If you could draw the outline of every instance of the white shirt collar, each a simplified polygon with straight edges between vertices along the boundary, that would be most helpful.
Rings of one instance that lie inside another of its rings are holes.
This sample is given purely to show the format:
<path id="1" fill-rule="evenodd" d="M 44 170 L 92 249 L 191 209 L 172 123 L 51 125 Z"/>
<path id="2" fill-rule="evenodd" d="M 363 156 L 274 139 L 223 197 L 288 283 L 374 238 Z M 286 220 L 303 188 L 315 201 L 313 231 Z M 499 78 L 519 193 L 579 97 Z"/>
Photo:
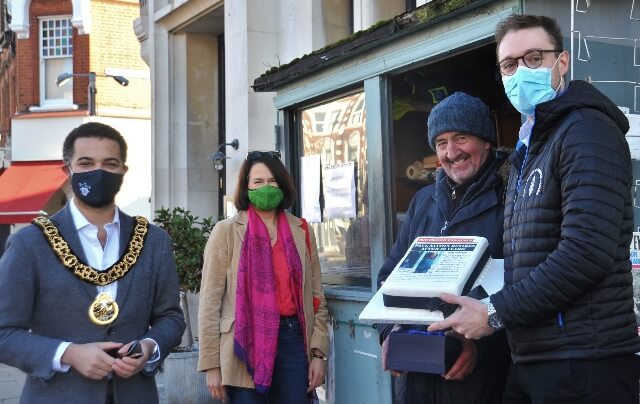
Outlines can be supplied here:
<path id="1" fill-rule="evenodd" d="M 71 214 L 76 230 L 79 230 L 89 225 L 96 226 L 92 224 L 78 208 L 75 203 L 75 198 L 72 198 L 69 204 Z M 119 210 L 116 206 L 115 210 L 114 215 L 112 222 L 107 224 L 115 224 L 119 226 L 120 223 L 119 218 Z"/>

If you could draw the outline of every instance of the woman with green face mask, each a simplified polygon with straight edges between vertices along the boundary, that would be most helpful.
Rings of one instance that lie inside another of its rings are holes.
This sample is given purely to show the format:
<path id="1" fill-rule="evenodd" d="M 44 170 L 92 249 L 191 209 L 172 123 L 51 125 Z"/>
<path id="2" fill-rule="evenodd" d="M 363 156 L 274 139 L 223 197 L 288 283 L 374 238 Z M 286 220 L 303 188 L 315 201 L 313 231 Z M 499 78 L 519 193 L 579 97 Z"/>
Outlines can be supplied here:
<path id="1" fill-rule="evenodd" d="M 328 351 L 328 314 L 321 284 L 321 273 L 314 234 L 305 221 L 286 212 L 297 197 L 290 177 L 277 152 L 250 152 L 241 167 L 235 194 L 235 203 L 238 213 L 233 217 L 217 223 L 209 239 L 205 252 L 199 314 L 199 338 L 200 346 L 198 370 L 206 372 L 207 386 L 213 397 L 234 404 L 268 403 L 299 404 L 308 403 L 315 388 L 323 382 L 326 370 L 326 355 Z"/>

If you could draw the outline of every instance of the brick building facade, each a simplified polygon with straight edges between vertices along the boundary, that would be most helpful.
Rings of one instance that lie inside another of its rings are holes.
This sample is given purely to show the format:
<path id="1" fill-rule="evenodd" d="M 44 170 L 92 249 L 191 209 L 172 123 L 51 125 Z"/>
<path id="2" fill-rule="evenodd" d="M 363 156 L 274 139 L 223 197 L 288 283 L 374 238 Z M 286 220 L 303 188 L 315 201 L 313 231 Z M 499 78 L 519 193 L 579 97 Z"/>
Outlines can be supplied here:
<path id="1" fill-rule="evenodd" d="M 89 2 L 90 8 L 91 32 L 82 34 L 76 27 L 72 31 L 73 72 L 68 73 L 83 74 L 91 71 L 100 74 L 107 74 L 111 71 L 134 73 L 129 79 L 129 88 L 124 88 L 108 77 L 97 76 L 96 87 L 98 91 L 96 97 L 98 109 L 103 106 L 138 109 L 148 109 L 150 105 L 149 82 L 146 75 L 138 72 L 148 72 L 148 68 L 139 55 L 139 44 L 132 30 L 132 22 L 139 14 L 138 1 L 130 0 L 95 0 Z M 29 8 L 29 25 L 27 33 L 19 36 L 16 45 L 15 63 L 17 72 L 16 77 L 18 90 L 15 113 L 19 114 L 26 113 L 40 105 L 42 97 L 41 66 L 41 26 L 42 19 L 49 17 L 68 17 L 73 24 L 73 5 L 71 0 L 62 0 L 54 2 L 43 0 L 31 0 Z M 73 81 L 73 103 L 81 110 L 86 110 L 88 105 L 88 77 L 75 77 Z"/>
<path id="2" fill-rule="evenodd" d="M 66 174 L 61 170 L 61 143 L 71 129 L 87 121 L 99 121 L 109 124 L 119 130 L 128 142 L 130 151 L 129 171 L 116 202 L 129 213 L 150 216 L 151 174 L 150 82 L 148 65 L 141 59 L 139 44 L 133 29 L 133 20 L 139 16 L 139 2 L 135 0 L 2 0 L 0 10 L 1 37 L 0 70 L 0 169 L 6 168 L 0 177 L 0 225 L 14 230 L 38 214 L 53 214 L 72 197 Z M 49 186 L 35 184 L 45 168 L 52 177 Z M 125 77 L 129 83 L 125 86 L 114 80 L 114 76 Z M 69 82 L 57 83 L 63 74 L 71 76 Z M 4 243 L 0 228 L 0 246 Z M 27 196 L 38 196 L 37 201 Z M 10 179 L 14 185 L 5 184 Z"/>
<path id="3" fill-rule="evenodd" d="M 0 4 L 0 151 L 6 146 L 8 136 L 10 132 L 10 114 L 15 108 L 16 74 L 14 61 L 15 55 L 15 35 L 9 28 L 10 19 L 6 5 Z M 0 169 L 4 169 L 4 152 L 0 158 Z"/>

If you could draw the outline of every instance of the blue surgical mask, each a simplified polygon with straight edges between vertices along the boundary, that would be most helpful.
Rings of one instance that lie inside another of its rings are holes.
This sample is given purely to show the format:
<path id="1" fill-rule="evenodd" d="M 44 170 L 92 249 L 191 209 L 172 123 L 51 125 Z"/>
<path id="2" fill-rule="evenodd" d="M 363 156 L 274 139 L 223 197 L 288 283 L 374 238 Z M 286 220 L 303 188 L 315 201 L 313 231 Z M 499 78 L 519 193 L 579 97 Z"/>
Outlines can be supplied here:
<path id="1" fill-rule="evenodd" d="M 517 70 L 512 76 L 503 76 L 502 79 L 506 94 L 512 105 L 521 113 L 527 116 L 534 116 L 535 107 L 544 102 L 554 99 L 557 95 L 557 91 L 561 87 L 562 79 L 557 89 L 552 88 L 552 71 L 555 65 L 551 68 L 547 68 L 541 67 L 533 69 L 525 66 L 518 66 Z"/>

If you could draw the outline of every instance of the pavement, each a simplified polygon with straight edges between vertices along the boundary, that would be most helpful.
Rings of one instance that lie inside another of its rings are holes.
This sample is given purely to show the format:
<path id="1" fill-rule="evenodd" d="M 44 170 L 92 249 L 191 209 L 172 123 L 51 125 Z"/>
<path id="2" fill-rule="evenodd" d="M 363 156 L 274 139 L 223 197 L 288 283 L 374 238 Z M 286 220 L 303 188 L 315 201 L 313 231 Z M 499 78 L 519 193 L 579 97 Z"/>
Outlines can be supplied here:
<path id="1" fill-rule="evenodd" d="M 18 404 L 20 396 L 25 380 L 25 375 L 22 371 L 4 364 L 0 364 L 0 404 Z M 164 374 L 159 371 L 156 377 L 156 381 L 160 398 L 160 404 L 167 404 L 164 381 Z"/>
<path id="2" fill-rule="evenodd" d="M 17 369 L 0 363 L 0 404 L 17 404 L 24 384 L 25 374 Z"/>

